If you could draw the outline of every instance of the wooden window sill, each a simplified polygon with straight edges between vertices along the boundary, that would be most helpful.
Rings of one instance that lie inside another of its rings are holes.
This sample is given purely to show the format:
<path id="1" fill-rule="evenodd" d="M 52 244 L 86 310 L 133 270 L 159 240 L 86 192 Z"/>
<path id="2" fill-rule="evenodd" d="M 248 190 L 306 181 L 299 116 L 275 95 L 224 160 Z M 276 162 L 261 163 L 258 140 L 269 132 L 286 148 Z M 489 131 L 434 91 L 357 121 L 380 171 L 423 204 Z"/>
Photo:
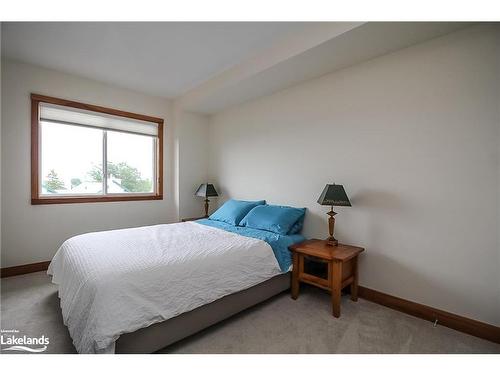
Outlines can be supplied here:
<path id="1" fill-rule="evenodd" d="M 108 202 L 131 201 L 159 200 L 163 200 L 163 195 L 135 195 L 133 196 L 115 196 L 93 197 L 64 197 L 35 198 L 31 199 L 31 205 L 57 204 L 87 203 Z"/>

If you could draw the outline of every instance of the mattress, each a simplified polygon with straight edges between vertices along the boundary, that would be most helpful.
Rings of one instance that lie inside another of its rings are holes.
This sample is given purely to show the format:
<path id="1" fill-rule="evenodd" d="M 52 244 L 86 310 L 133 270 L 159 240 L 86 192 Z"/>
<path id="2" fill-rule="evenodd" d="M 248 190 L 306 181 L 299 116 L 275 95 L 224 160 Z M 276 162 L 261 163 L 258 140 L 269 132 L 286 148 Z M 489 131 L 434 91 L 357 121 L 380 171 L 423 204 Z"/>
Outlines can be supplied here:
<path id="1" fill-rule="evenodd" d="M 123 334 L 134 331 L 171 318 L 231 294 L 251 287 L 282 273 L 271 246 L 265 241 L 194 222 L 186 222 L 90 233 L 73 237 L 63 243 L 50 264 L 48 274 L 52 275 L 53 283 L 58 284 L 63 320 L 69 331 L 78 353 L 113 353 L 115 341 Z"/>

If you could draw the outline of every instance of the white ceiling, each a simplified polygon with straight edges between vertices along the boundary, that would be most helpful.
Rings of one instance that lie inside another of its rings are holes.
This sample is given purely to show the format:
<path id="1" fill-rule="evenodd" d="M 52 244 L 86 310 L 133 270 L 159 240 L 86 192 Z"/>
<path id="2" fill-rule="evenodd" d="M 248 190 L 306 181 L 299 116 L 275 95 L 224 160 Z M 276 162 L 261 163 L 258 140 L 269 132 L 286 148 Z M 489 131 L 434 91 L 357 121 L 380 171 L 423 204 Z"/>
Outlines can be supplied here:
<path id="1" fill-rule="evenodd" d="M 364 61 L 416 44 L 441 36 L 471 25 L 468 23 L 452 22 L 370 22 L 368 23 L 337 23 L 322 29 L 323 40 L 316 38 L 313 43 L 301 43 L 299 48 L 295 48 L 293 53 L 284 54 L 267 65 L 263 64 L 258 65 L 258 61 L 263 61 L 268 55 L 277 56 L 276 48 L 260 55 L 258 59 L 252 59 L 220 74 L 181 96 L 182 107 L 187 110 L 208 114 L 212 114 L 247 101 L 279 91 L 300 83 Z M 251 70 L 251 74 L 247 74 L 245 70 Z"/>
<path id="2" fill-rule="evenodd" d="M 152 94 L 171 98 L 182 94 L 212 77 L 278 43 L 292 33 L 298 32 L 306 24 L 296 23 L 182 23 L 113 23 L 109 22 L 71 23 L 44 22 L 40 23 L 16 23 L 2 23 L 2 55 L 8 58 L 49 68 Z"/>
<path id="3" fill-rule="evenodd" d="M 2 55 L 9 58 L 85 77 L 141 92 L 176 99 L 185 110 L 202 113 L 211 114 L 252 99 L 263 96 L 336 70 L 467 27 L 471 23 L 425 22 L 392 23 L 388 22 L 256 23 L 119 23 L 106 22 L 102 23 L 2 23 Z"/>

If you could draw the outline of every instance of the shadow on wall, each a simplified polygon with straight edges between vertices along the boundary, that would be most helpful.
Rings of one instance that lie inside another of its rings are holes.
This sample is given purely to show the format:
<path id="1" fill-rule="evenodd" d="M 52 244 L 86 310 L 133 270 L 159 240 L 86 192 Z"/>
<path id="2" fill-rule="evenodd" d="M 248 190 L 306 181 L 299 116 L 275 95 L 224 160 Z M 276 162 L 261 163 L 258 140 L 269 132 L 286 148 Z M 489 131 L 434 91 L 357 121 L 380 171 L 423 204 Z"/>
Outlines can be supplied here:
<path id="1" fill-rule="evenodd" d="M 354 244 L 358 243 L 362 238 L 369 241 L 370 244 L 380 244 L 382 229 L 380 222 L 380 216 L 387 215 L 398 215 L 402 216 L 405 208 L 402 199 L 396 194 L 392 192 L 369 189 L 362 189 L 349 197 L 352 207 L 334 207 L 334 211 L 338 213 L 336 217 L 335 233 L 335 237 L 342 240 L 350 241 Z M 328 237 L 328 217 L 326 213 L 330 210 L 329 206 L 316 205 L 318 206 L 308 207 L 305 221 L 303 234 L 307 237 L 324 238 Z M 349 229 L 353 227 L 360 228 L 364 228 L 363 233 L 354 233 Z M 355 221 L 357 225 L 353 225 Z"/>
<path id="2" fill-rule="evenodd" d="M 494 316 L 473 316 L 470 311 L 457 309 L 456 306 L 466 306 L 470 305 L 470 300 L 459 294 L 455 285 L 450 288 L 446 288 L 438 281 L 439 275 L 435 279 L 418 271 L 410 265 L 398 261 L 394 258 L 382 253 L 380 248 L 375 248 L 370 246 L 370 249 L 362 254 L 359 259 L 360 273 L 360 285 L 385 293 L 398 297 L 407 299 L 410 294 L 413 302 L 421 303 L 429 306 L 474 319 L 477 319 L 492 324 L 499 323 L 494 321 Z M 432 299 L 432 296 L 440 296 L 439 299 Z M 400 290 L 404 290 L 404 294 L 399 293 Z M 377 279 L 376 283 L 370 282 Z"/>
<path id="3" fill-rule="evenodd" d="M 313 238 L 324 239 L 328 237 L 328 217 L 325 213 L 329 211 L 328 210 L 326 206 L 319 206 L 321 211 L 318 212 L 316 208 L 313 212 L 313 209 L 307 208 L 302 234 L 307 238 Z M 337 232 L 334 233 L 337 235 Z"/>
<path id="4" fill-rule="evenodd" d="M 360 258 L 360 284 L 379 291 L 404 298 L 411 296 L 413 301 L 468 317 L 496 324 L 494 316 L 474 316 L 466 309 L 457 309 L 457 306 L 467 306 L 471 303 L 455 284 L 449 288 L 443 284 L 439 274 L 419 272 L 419 265 L 424 261 L 414 246 L 408 246 L 416 241 L 422 241 L 421 230 L 415 226 L 415 210 L 402 195 L 392 191 L 383 191 L 371 189 L 363 189 L 353 194 L 350 198 L 352 204 L 351 208 L 343 210 L 340 224 L 336 230 L 336 237 L 367 248 Z M 415 262 L 401 262 L 400 253 L 414 252 Z M 397 231 L 402 230 L 406 231 L 402 237 L 393 235 L 395 224 Z M 322 221 L 326 232 L 326 217 Z M 353 233 L 354 221 L 358 232 Z M 398 292 L 404 289 L 404 295 Z M 412 223 L 404 223 L 410 219 Z"/>
<path id="5" fill-rule="evenodd" d="M 383 191 L 371 189 L 363 189 L 354 194 L 351 200 L 352 210 L 348 211 L 345 219 L 347 224 L 355 220 L 364 220 L 364 233 L 360 233 L 356 236 L 350 231 L 348 226 L 340 227 L 341 233 L 346 232 L 347 238 L 352 237 L 363 238 L 367 246 L 376 247 L 393 243 L 393 240 L 384 225 L 391 225 L 389 223 L 396 219 L 401 223 L 405 220 L 405 212 L 408 208 L 403 202 L 405 201 L 396 193 L 389 191 Z M 390 217 L 390 220 L 384 220 L 384 217 Z"/>
<path id="6" fill-rule="evenodd" d="M 358 207 L 365 210 L 368 209 L 372 210 L 376 210 L 376 212 L 385 211 L 383 212 L 392 211 L 400 211 L 404 208 L 403 206 L 403 202 L 398 195 L 393 192 L 376 190 L 370 189 L 362 189 L 355 193 L 350 199 L 353 209 Z"/>

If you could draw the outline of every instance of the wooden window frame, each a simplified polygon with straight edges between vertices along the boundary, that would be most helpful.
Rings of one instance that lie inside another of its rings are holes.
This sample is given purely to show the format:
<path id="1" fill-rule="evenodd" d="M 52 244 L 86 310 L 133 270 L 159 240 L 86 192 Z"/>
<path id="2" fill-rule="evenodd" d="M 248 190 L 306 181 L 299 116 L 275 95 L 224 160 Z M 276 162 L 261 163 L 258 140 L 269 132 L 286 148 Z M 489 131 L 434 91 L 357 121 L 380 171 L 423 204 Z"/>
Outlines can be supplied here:
<path id="1" fill-rule="evenodd" d="M 131 201 L 158 200 L 163 200 L 163 131 L 164 119 L 119 110 L 93 105 L 47 96 L 36 94 L 31 94 L 31 205 L 56 204 L 81 203 L 104 202 Z M 48 197 L 40 196 L 40 166 L 39 162 L 40 154 L 40 103 L 47 103 L 106 114 L 118 116 L 126 118 L 151 122 L 158 124 L 157 158 L 156 185 L 155 193 L 147 194 L 142 194 L 138 193 L 127 195 L 83 196 L 76 196 Z"/>

